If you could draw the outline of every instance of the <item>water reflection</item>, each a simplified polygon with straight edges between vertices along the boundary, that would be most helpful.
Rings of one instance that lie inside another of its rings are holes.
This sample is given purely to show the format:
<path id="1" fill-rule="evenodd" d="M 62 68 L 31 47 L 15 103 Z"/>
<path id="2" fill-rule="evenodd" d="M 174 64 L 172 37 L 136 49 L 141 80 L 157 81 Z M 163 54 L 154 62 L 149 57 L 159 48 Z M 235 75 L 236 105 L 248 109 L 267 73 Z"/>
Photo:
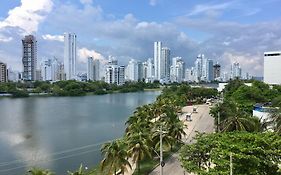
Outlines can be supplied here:
<path id="1" fill-rule="evenodd" d="M 57 172 L 57 174 L 65 174 L 66 170 L 70 170 L 78 167 L 80 163 L 90 166 L 97 164 L 100 160 L 101 156 L 99 151 L 100 145 L 92 145 L 122 136 L 125 128 L 124 123 L 128 117 L 137 106 L 153 102 L 159 92 L 147 92 L 145 93 L 111 94 L 100 96 L 72 97 L 54 97 L 42 98 L 38 97 L 34 98 L 18 99 L 0 99 L 0 175 L 10 175 L 23 174 L 27 167 L 38 166 L 51 169 Z"/>

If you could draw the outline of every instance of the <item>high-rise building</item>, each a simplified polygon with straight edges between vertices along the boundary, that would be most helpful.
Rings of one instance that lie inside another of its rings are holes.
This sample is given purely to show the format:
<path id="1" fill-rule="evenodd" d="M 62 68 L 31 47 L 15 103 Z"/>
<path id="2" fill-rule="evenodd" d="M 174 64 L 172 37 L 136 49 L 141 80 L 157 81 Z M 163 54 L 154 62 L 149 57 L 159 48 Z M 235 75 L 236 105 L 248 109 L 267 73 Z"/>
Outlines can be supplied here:
<path id="1" fill-rule="evenodd" d="M 234 62 L 231 67 L 231 79 L 242 78 L 242 70 L 238 62 Z"/>
<path id="2" fill-rule="evenodd" d="M 197 58 L 195 62 L 194 76 L 194 80 L 197 82 L 201 81 L 202 73 L 202 67 L 204 56 L 203 54 L 199 54 L 197 57 Z"/>
<path id="3" fill-rule="evenodd" d="M 174 57 L 172 60 L 172 64 L 170 68 L 170 81 L 172 82 L 176 82 L 181 83 L 183 81 L 184 75 L 184 62 L 183 62 L 181 57 Z"/>
<path id="4" fill-rule="evenodd" d="M 141 79 L 144 79 L 146 83 L 147 82 L 153 82 L 154 78 L 154 66 L 152 62 L 152 59 L 150 58 L 148 58 L 148 60 L 142 63 L 142 74 Z"/>
<path id="5" fill-rule="evenodd" d="M 160 75 L 160 80 L 163 80 L 164 82 L 168 82 L 170 77 L 170 49 L 166 47 L 165 47 L 161 49 L 160 66 L 160 71 L 159 69 Z"/>
<path id="6" fill-rule="evenodd" d="M 77 55 L 76 38 L 76 34 L 72 33 L 64 33 L 64 68 L 66 76 L 66 80 L 75 79 L 76 75 L 76 59 Z"/>
<path id="7" fill-rule="evenodd" d="M 195 80 L 195 74 L 194 67 L 191 67 L 191 69 L 186 69 L 185 74 L 185 81 L 190 82 L 194 82 Z"/>
<path id="8" fill-rule="evenodd" d="M 161 63 L 161 54 L 162 46 L 162 42 L 158 41 L 159 42 L 154 42 L 154 71 L 155 71 L 154 75 L 156 80 L 160 80 L 161 75 L 160 71 Z"/>
<path id="9" fill-rule="evenodd" d="M 105 82 L 110 84 L 123 85 L 125 82 L 125 66 L 118 66 L 118 63 L 116 59 L 110 59 L 107 65 L 106 64 L 105 73 Z"/>
<path id="10" fill-rule="evenodd" d="M 52 61 L 51 64 L 51 80 L 54 81 L 59 81 L 60 79 L 60 74 L 59 76 L 60 72 L 60 68 L 63 63 L 62 63 L 59 61 L 58 60 L 55 56 L 51 61 Z"/>
<path id="11" fill-rule="evenodd" d="M 94 57 L 90 57 L 88 58 L 87 71 L 87 80 L 96 81 L 100 80 L 100 61 L 97 59 L 92 58 Z"/>
<path id="12" fill-rule="evenodd" d="M 50 59 L 48 59 L 44 61 L 43 62 L 41 66 L 41 72 L 42 80 L 45 81 L 50 81 L 54 80 L 52 78 L 52 60 Z"/>
<path id="13" fill-rule="evenodd" d="M 63 63 L 59 63 L 58 66 L 57 80 L 62 81 L 62 80 L 66 80 L 66 75 L 64 69 L 64 64 Z"/>
<path id="14" fill-rule="evenodd" d="M 221 67 L 219 63 L 216 63 L 213 67 L 214 72 L 213 70 L 214 74 L 213 72 L 214 76 L 215 81 L 216 80 L 221 77 Z"/>
<path id="15" fill-rule="evenodd" d="M 12 68 L 8 68 L 8 81 L 17 82 L 20 80 L 20 73 L 17 71 L 13 71 Z"/>
<path id="16" fill-rule="evenodd" d="M 206 70 L 207 68 L 206 73 L 207 71 L 206 77 L 206 81 L 209 82 L 213 81 L 214 80 L 214 76 L 213 72 L 214 74 L 213 69 L 213 60 L 209 59 L 207 59 L 207 65 Z"/>
<path id="17" fill-rule="evenodd" d="M 27 35 L 22 40 L 23 56 L 22 54 L 23 72 L 23 80 L 28 81 L 32 81 L 36 80 L 37 61 L 37 43 L 36 38 L 32 35 Z"/>
<path id="18" fill-rule="evenodd" d="M 264 82 L 270 84 L 281 84 L 281 51 L 276 51 L 274 52 L 265 52 L 264 55 Z"/>
<path id="19" fill-rule="evenodd" d="M 88 57 L 87 66 L 87 80 L 89 80 L 93 81 L 94 77 L 93 68 L 93 58 L 92 57 Z"/>
<path id="20" fill-rule="evenodd" d="M 140 70 L 141 72 L 140 68 L 139 64 L 140 64 L 137 60 L 133 59 L 131 59 L 128 64 L 126 68 L 126 74 L 125 79 L 129 81 L 139 81 L 141 79 L 140 74 Z"/>
<path id="21" fill-rule="evenodd" d="M 0 63 L 0 83 L 3 82 L 7 82 L 8 81 L 7 70 L 7 65 L 5 63 L 1 62 Z"/>

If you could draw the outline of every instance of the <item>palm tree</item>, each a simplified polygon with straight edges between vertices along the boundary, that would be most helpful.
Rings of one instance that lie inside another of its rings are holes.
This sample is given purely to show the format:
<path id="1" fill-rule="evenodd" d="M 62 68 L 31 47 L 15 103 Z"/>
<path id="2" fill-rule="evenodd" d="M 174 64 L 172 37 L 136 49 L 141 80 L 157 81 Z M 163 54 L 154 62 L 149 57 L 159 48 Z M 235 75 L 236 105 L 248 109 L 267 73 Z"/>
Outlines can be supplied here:
<path id="1" fill-rule="evenodd" d="M 127 169 L 128 167 L 131 168 L 131 166 L 128 160 L 128 158 L 126 144 L 124 141 L 119 139 L 120 140 L 116 140 L 109 143 L 104 144 L 101 149 L 101 151 L 104 156 L 103 160 L 101 162 L 101 171 L 105 174 L 112 174 L 116 175 L 118 173 L 123 173 L 128 170 Z"/>
<path id="2" fill-rule="evenodd" d="M 126 137 L 127 139 L 128 149 L 128 153 L 132 159 L 134 163 L 138 164 L 137 165 L 138 173 L 140 173 L 140 166 L 139 162 L 146 156 L 151 157 L 151 138 L 148 132 L 144 132 L 140 131 L 141 132 L 136 132 Z"/>
<path id="3" fill-rule="evenodd" d="M 29 175 L 54 175 L 54 173 L 48 170 L 45 170 L 37 168 L 33 168 L 27 172 L 28 174 Z"/>
<path id="4" fill-rule="evenodd" d="M 82 164 L 81 164 L 78 170 L 79 171 L 72 172 L 68 171 L 68 174 L 71 175 L 85 175 L 83 172 L 83 168 Z"/>
<path id="5" fill-rule="evenodd" d="M 173 119 L 171 123 L 169 123 L 168 128 L 168 135 L 173 138 L 173 141 L 171 145 L 171 150 L 173 150 L 173 147 L 174 143 L 182 143 L 182 139 L 186 134 L 184 130 L 185 127 L 186 129 L 186 125 L 183 122 L 178 119 L 175 119 L 174 121 Z"/>
<path id="6" fill-rule="evenodd" d="M 272 113 L 271 118 L 271 122 L 273 125 L 273 127 L 274 131 L 280 134 L 281 134 L 281 108 L 279 108 L 279 109 Z"/>
<path id="7" fill-rule="evenodd" d="M 254 117 L 244 115 L 235 114 L 237 115 L 231 116 L 222 121 L 221 125 L 222 129 L 223 132 L 238 131 L 245 131 L 252 132 L 257 131 L 257 124 Z"/>

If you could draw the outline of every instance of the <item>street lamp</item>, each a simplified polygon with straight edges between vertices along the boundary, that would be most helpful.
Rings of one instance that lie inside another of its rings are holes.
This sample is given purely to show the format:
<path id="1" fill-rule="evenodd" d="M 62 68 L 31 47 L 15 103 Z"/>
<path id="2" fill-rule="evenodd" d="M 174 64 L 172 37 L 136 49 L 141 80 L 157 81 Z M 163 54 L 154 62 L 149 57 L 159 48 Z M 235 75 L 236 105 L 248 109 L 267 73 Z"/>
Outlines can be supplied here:
<path id="1" fill-rule="evenodd" d="M 163 167 L 165 166 L 165 162 L 163 160 L 163 133 L 167 133 L 168 132 L 164 131 L 163 130 L 162 124 L 160 124 L 160 130 L 156 130 L 159 132 L 160 138 L 160 155 L 155 151 L 157 155 L 160 159 L 160 175 L 163 175 Z"/>

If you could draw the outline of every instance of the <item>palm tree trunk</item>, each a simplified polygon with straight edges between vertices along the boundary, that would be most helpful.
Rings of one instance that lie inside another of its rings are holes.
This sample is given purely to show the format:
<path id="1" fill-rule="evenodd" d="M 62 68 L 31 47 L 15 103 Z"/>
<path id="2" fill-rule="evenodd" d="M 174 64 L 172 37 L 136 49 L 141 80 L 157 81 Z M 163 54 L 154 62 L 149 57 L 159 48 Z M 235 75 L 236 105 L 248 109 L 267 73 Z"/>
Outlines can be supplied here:
<path id="1" fill-rule="evenodd" d="M 138 158 L 138 174 L 140 175 L 140 158 Z"/>

